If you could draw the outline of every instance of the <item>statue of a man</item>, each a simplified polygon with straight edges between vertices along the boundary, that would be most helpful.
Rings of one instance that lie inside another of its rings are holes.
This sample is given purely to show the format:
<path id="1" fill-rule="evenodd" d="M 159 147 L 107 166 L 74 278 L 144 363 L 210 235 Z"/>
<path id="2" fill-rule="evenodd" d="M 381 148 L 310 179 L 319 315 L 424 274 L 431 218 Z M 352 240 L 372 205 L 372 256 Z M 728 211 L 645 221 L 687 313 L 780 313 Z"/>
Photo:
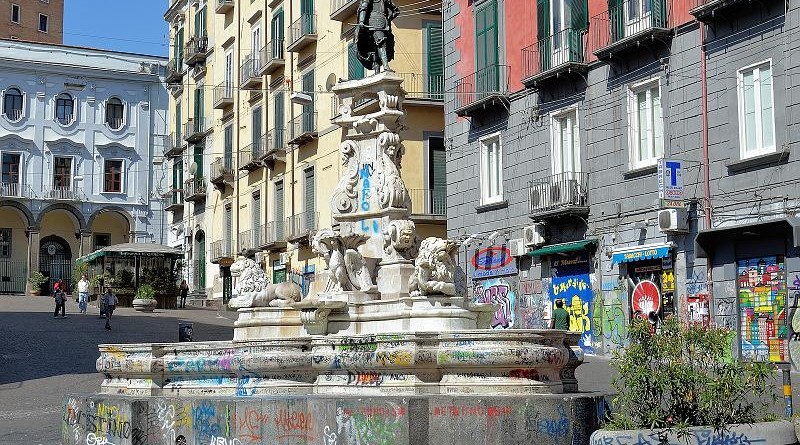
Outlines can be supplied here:
<path id="1" fill-rule="evenodd" d="M 391 30 L 391 23 L 399 14 L 399 10 L 392 0 L 360 0 L 358 11 L 358 27 L 356 37 L 356 43 L 359 60 L 366 69 L 378 71 L 382 70 L 386 71 L 390 70 L 388 63 L 394 58 L 394 37 Z"/>

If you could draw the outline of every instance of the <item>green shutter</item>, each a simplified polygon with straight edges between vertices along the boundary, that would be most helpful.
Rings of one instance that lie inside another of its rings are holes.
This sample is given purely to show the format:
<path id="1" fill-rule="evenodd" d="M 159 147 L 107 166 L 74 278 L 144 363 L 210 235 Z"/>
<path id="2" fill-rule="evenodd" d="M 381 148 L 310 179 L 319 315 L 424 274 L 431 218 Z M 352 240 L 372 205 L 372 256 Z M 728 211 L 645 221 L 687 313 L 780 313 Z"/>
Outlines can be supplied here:
<path id="1" fill-rule="evenodd" d="M 284 18 L 283 9 L 278 9 L 273 15 L 271 23 L 271 37 L 274 42 L 281 42 L 284 38 Z M 280 43 L 274 43 L 274 45 L 278 45 Z M 278 54 L 273 53 L 274 57 Z"/>
<path id="2" fill-rule="evenodd" d="M 223 244 L 225 248 L 226 253 L 231 253 L 233 244 L 233 228 L 232 205 L 228 204 L 225 208 L 224 215 L 224 237 Z"/>
<path id="3" fill-rule="evenodd" d="M 499 85 L 498 60 L 497 10 L 496 0 L 492 0 L 487 2 L 480 10 L 476 11 L 476 71 L 479 72 L 475 81 L 476 89 L 478 93 L 497 90 Z"/>
<path id="4" fill-rule="evenodd" d="M 253 202 L 252 200 L 252 228 L 255 245 L 257 246 L 261 244 L 261 236 L 260 232 L 261 220 L 261 204 L 260 193 L 256 193 L 252 195 Z"/>
<path id="5" fill-rule="evenodd" d="M 184 33 L 184 28 L 180 28 L 177 32 L 176 38 L 176 42 L 174 50 L 174 59 L 177 61 L 176 66 L 176 70 L 181 70 L 182 65 L 183 61 Z"/>
<path id="6" fill-rule="evenodd" d="M 587 0 L 573 0 L 570 4 L 570 27 L 577 31 L 586 30 L 589 25 L 588 8 L 588 4 Z"/>
<path id="7" fill-rule="evenodd" d="M 195 37 L 199 38 L 203 37 L 206 33 L 206 7 L 204 6 L 196 12 L 195 17 Z"/>
<path id="8" fill-rule="evenodd" d="M 254 109 L 252 113 L 252 136 L 254 143 L 260 138 L 263 133 L 262 114 L 262 109 L 259 105 L 259 107 Z"/>
<path id="9" fill-rule="evenodd" d="M 442 28 L 441 24 L 429 24 L 427 27 L 427 93 L 441 93 L 443 90 L 444 66 L 443 59 L 443 47 Z"/>
<path id="10" fill-rule="evenodd" d="M 608 0 L 609 8 L 609 12 L 611 23 L 611 43 L 621 39 L 624 37 L 625 26 L 624 9 L 625 5 L 623 0 Z"/>
<path id="11" fill-rule="evenodd" d="M 173 189 L 178 189 L 182 188 L 183 180 L 183 162 L 181 158 L 176 158 L 174 162 L 173 169 Z"/>
<path id="12" fill-rule="evenodd" d="M 304 171 L 305 178 L 304 183 L 305 207 L 306 216 L 303 229 L 312 229 L 316 211 L 315 202 L 315 186 L 314 169 L 311 168 Z"/>
<path id="13" fill-rule="evenodd" d="M 348 43 L 348 79 L 351 80 L 363 79 L 365 76 L 364 67 L 358 58 L 357 53 L 357 48 L 354 42 L 352 41 Z"/>
<path id="14" fill-rule="evenodd" d="M 274 100 L 274 116 L 273 114 L 275 132 L 274 137 L 275 138 L 273 147 L 283 148 L 284 142 L 286 123 L 284 109 L 285 109 L 284 98 L 284 92 L 275 93 Z"/>
<path id="15" fill-rule="evenodd" d="M 230 170 L 233 168 L 233 125 L 228 125 L 224 131 L 224 150 L 223 165 L 225 169 Z"/>
<path id="16" fill-rule="evenodd" d="M 194 145 L 194 161 L 196 165 L 195 177 L 199 178 L 203 178 L 203 155 L 204 147 L 201 145 Z"/>
<path id="17" fill-rule="evenodd" d="M 175 142 L 178 146 L 182 144 L 182 129 L 183 125 L 182 118 L 182 110 L 180 102 L 176 102 L 175 115 L 175 136 L 176 134 Z"/>
<path id="18" fill-rule="evenodd" d="M 279 239 L 284 236 L 283 226 L 284 228 L 284 186 L 282 181 L 280 181 L 275 183 L 275 212 L 274 223 L 276 227 L 276 237 Z"/>
<path id="19" fill-rule="evenodd" d="M 537 40 L 541 41 L 550 36 L 550 0 L 537 0 Z"/>
<path id="20" fill-rule="evenodd" d="M 302 91 L 305 93 L 310 95 L 312 100 L 310 104 L 304 104 L 302 107 L 302 127 L 301 132 L 314 131 L 314 118 L 313 114 L 315 109 L 314 104 L 314 69 L 302 76 Z"/>

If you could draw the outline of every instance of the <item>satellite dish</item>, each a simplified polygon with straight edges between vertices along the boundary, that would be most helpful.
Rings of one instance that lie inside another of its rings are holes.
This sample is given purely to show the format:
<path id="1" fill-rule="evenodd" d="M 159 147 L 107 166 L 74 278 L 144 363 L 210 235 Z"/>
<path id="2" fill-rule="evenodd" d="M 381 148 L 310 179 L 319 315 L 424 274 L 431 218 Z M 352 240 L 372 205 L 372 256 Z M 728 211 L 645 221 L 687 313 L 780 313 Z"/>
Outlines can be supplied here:
<path id="1" fill-rule="evenodd" d="M 327 77 L 326 84 L 326 91 L 330 92 L 332 89 L 332 87 L 336 85 L 337 81 L 337 76 L 333 73 L 332 73 Z"/>
<path id="2" fill-rule="evenodd" d="M 192 162 L 189 166 L 189 173 L 194 176 L 197 171 L 198 166 L 196 162 Z"/>

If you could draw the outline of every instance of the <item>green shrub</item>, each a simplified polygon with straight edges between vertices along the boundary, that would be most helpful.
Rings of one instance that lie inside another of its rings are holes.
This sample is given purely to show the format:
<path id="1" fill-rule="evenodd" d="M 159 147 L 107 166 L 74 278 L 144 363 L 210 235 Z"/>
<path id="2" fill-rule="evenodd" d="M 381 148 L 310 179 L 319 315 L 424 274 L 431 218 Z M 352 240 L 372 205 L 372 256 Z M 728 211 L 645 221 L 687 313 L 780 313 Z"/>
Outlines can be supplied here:
<path id="1" fill-rule="evenodd" d="M 34 291 L 39 291 L 43 284 L 48 281 L 48 278 L 43 275 L 40 271 L 35 271 L 31 273 L 29 279 L 28 277 L 28 282 L 31 286 Z"/>
<path id="2" fill-rule="evenodd" d="M 137 289 L 135 296 L 136 299 L 147 300 L 155 300 L 155 296 L 156 292 L 152 286 L 148 284 L 144 284 Z"/>
<path id="3" fill-rule="evenodd" d="M 724 429 L 726 425 L 765 421 L 772 418 L 767 411 L 770 404 L 775 402 L 775 366 L 770 363 L 739 360 L 730 357 L 730 338 L 728 330 L 714 327 L 687 326 L 670 316 L 656 333 L 651 333 L 650 324 L 644 320 L 636 320 L 631 323 L 629 334 L 630 343 L 613 357 L 612 365 L 620 374 L 611 381 L 617 395 L 614 399 L 614 411 L 605 429 L 646 429 L 663 428 L 685 433 L 692 426 L 712 426 L 716 429 Z"/>

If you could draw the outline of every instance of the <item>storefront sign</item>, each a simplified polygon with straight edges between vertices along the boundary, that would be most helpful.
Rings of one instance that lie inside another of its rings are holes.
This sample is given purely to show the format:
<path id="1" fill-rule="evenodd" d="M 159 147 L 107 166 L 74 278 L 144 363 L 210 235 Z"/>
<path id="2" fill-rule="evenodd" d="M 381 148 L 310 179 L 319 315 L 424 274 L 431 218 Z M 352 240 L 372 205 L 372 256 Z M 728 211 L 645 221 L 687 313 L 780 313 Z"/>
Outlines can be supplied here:
<path id="1" fill-rule="evenodd" d="M 616 264 L 619 263 L 639 261 L 669 257 L 672 246 L 671 244 L 657 244 L 630 248 L 620 249 L 613 252 L 612 257 L 612 263 Z"/>
<path id="2" fill-rule="evenodd" d="M 658 319 L 661 306 L 661 297 L 658 286 L 654 282 L 647 280 L 642 280 L 636 286 L 633 291 L 631 303 L 634 316 L 654 322 Z"/>
<path id="3" fill-rule="evenodd" d="M 493 246 L 486 248 L 477 250 L 472 257 L 473 274 L 473 278 L 484 278 L 507 275 L 513 275 L 518 273 L 514 257 L 511 254 L 510 249 L 506 246 Z"/>
<path id="4" fill-rule="evenodd" d="M 660 159 L 658 162 L 658 184 L 659 196 L 662 208 L 680 208 L 684 207 L 683 198 L 684 200 L 684 188 L 682 174 L 683 167 L 682 161 L 678 160 Z"/>
<path id="5" fill-rule="evenodd" d="M 564 304 L 564 309 L 569 313 L 569 331 L 582 333 L 579 343 L 584 352 L 593 353 L 592 318 L 592 302 L 593 294 L 589 274 L 588 258 L 583 256 L 566 259 L 555 259 L 551 261 L 551 271 L 552 275 L 549 289 L 551 308 L 555 308 L 555 300 L 561 300 Z"/>

